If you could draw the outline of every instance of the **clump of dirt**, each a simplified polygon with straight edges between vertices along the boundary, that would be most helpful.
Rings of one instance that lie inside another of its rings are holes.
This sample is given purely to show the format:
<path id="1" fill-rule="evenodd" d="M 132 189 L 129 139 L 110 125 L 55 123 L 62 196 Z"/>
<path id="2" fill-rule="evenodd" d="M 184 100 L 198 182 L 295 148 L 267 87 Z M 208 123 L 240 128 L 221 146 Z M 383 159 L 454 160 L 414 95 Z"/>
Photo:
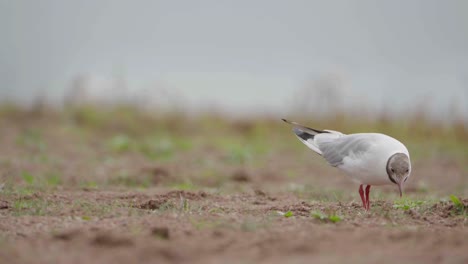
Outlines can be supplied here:
<path id="1" fill-rule="evenodd" d="M 257 196 L 267 197 L 266 196 L 267 194 L 263 191 L 259 189 L 255 189 L 254 191 Z"/>
<path id="2" fill-rule="evenodd" d="M 405 212 L 408 215 L 412 217 L 412 219 L 418 220 L 421 219 L 421 214 L 415 210 L 413 209 L 411 209 Z"/>
<path id="3" fill-rule="evenodd" d="M 170 237 L 169 229 L 166 227 L 154 227 L 153 229 L 152 227 L 151 233 L 155 236 L 164 239 L 168 240 Z"/>
<path id="4" fill-rule="evenodd" d="M 150 210 L 155 210 L 159 209 L 163 207 L 173 207 L 176 202 L 172 200 L 174 200 L 182 198 L 190 200 L 200 200 L 209 197 L 209 194 L 203 191 L 196 192 L 192 192 L 183 190 L 177 190 L 173 191 L 169 191 L 167 194 L 157 195 L 155 198 L 133 206 L 131 206 L 136 208 Z"/>
<path id="5" fill-rule="evenodd" d="M 433 205 L 432 208 L 438 215 L 444 218 L 447 218 L 454 214 L 457 214 L 457 212 L 464 211 L 468 211 L 468 199 L 460 199 L 461 204 L 462 202 L 462 207 L 457 207 L 452 203 L 444 202 L 440 202 L 436 204 Z"/>
<path id="6" fill-rule="evenodd" d="M 44 196 L 40 193 L 37 192 L 29 195 L 23 195 L 19 197 L 19 199 L 26 200 L 30 200 L 39 199 L 43 197 Z"/>
<path id="7" fill-rule="evenodd" d="M 135 206 L 134 207 L 141 209 L 151 210 L 155 210 L 160 209 L 163 205 L 167 205 L 169 204 L 168 199 L 162 198 L 158 198 L 160 199 L 152 199 L 150 200 Z"/>
<path id="8" fill-rule="evenodd" d="M 209 197 L 209 194 L 203 191 L 193 192 L 182 190 L 174 190 L 176 191 L 172 191 L 160 196 L 167 198 L 179 198 L 181 197 L 186 199 L 195 200 L 201 200 L 205 198 Z"/>
<path id="9" fill-rule="evenodd" d="M 255 197 L 252 198 L 256 199 L 253 201 L 253 204 L 258 205 L 264 205 L 271 201 L 275 201 L 278 199 L 275 197 L 269 196 L 267 193 L 262 190 L 258 189 L 254 189 Z"/>
<path id="10" fill-rule="evenodd" d="M 249 174 L 244 170 L 237 170 L 232 174 L 231 178 L 233 181 L 240 182 L 250 182 L 251 180 L 251 178 Z"/>
<path id="11" fill-rule="evenodd" d="M 53 235 L 54 238 L 60 240 L 68 241 L 73 239 L 81 235 L 82 234 L 82 230 L 78 229 L 71 229 L 73 230 L 68 230 L 61 232 L 58 233 Z"/>
<path id="12" fill-rule="evenodd" d="M 91 241 L 91 243 L 96 245 L 108 247 L 116 247 L 129 246 L 133 245 L 133 241 L 130 238 L 117 236 L 109 232 L 101 232 L 96 235 Z"/>
<path id="13" fill-rule="evenodd" d="M 9 201 L 5 201 L 1 200 L 0 203 L 0 210 L 4 209 L 8 209 L 11 208 L 11 207 L 8 202 Z"/>

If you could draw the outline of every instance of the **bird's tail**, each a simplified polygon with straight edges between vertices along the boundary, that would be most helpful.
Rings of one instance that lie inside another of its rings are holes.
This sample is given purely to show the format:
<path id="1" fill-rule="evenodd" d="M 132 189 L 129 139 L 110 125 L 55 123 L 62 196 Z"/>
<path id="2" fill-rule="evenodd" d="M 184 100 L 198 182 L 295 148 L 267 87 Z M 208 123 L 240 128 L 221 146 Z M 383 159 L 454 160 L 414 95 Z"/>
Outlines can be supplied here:
<path id="1" fill-rule="evenodd" d="M 330 133 L 329 131 L 325 131 L 319 130 L 304 126 L 295 122 L 289 121 L 285 119 L 281 119 L 285 122 L 292 125 L 293 127 L 293 131 L 300 141 L 302 142 L 311 149 L 315 151 L 317 153 L 321 155 L 322 155 L 322 153 L 319 148 L 317 144 L 315 143 L 314 138 L 316 135 L 324 133 Z"/>

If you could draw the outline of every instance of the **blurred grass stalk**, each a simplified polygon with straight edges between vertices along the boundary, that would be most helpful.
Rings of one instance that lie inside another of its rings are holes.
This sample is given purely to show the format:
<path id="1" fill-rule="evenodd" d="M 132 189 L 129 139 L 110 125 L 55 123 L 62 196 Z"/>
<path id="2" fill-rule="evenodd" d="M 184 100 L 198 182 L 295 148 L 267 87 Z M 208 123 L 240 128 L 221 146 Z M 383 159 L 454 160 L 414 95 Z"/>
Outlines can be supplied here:
<path id="1" fill-rule="evenodd" d="M 167 131 L 171 133 L 188 133 L 205 132 L 214 129 L 220 134 L 224 130 L 233 130 L 238 133 L 247 135 L 273 133 L 284 130 L 284 125 L 279 118 L 287 118 L 321 129 L 326 128 L 341 131 L 345 133 L 352 133 L 368 131 L 384 132 L 402 140 L 424 140 L 433 139 L 437 141 L 449 142 L 456 141 L 465 143 L 468 139 L 467 123 L 461 118 L 452 118 L 450 123 L 440 120 L 435 120 L 427 115 L 423 108 L 403 116 L 389 116 L 385 114 L 343 111 L 337 110 L 317 116 L 296 114 L 292 116 L 274 116 L 268 115 L 247 117 L 249 118 L 228 116 L 212 112 L 201 113 L 194 115 L 184 112 L 179 109 L 172 111 L 165 110 L 153 111 L 144 110 L 137 104 L 126 103 L 110 105 L 81 104 L 64 107 L 60 109 L 55 108 L 43 102 L 36 102 L 30 108 L 10 103 L 0 103 L 0 120 L 13 120 L 17 123 L 27 122 L 66 122 L 81 127 L 104 132 L 109 130 L 122 131 L 130 135 L 137 135 L 146 134 L 146 131 Z"/>

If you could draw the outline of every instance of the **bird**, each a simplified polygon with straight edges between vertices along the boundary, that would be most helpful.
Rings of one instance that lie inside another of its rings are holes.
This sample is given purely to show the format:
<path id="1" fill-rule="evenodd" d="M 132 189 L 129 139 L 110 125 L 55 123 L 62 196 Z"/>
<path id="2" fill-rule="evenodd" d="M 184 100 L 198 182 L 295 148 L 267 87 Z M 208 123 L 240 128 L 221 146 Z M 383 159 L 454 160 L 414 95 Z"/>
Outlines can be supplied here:
<path id="1" fill-rule="evenodd" d="M 282 119 L 285 122 L 291 125 L 294 133 L 300 141 L 315 152 L 320 155 L 332 166 L 342 170 L 355 182 L 359 184 L 359 193 L 365 210 L 369 212 L 370 208 L 369 194 L 371 186 L 386 185 L 393 184 L 398 186 L 400 197 L 402 197 L 402 192 L 403 186 L 410 176 L 411 172 L 411 164 L 409 152 L 404 144 L 394 138 L 384 134 L 378 133 L 366 133 L 344 134 L 340 132 L 332 130 L 320 130 L 311 128 L 298 123 Z"/>

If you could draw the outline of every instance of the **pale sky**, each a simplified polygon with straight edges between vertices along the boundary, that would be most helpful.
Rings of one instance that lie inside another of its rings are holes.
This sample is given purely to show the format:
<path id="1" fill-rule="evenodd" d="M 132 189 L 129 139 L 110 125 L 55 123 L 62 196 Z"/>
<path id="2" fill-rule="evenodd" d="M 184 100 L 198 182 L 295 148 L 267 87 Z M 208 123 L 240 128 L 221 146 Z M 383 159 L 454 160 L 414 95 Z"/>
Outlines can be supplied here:
<path id="1" fill-rule="evenodd" d="M 85 74 L 99 80 L 122 76 L 127 80 L 130 92 L 140 95 L 161 94 L 160 90 L 167 90 L 193 109 L 211 104 L 229 111 L 257 111 L 278 113 L 290 108 L 305 86 L 321 76 L 333 74 L 341 78 L 344 95 L 340 102 L 351 107 L 364 100 L 371 108 L 379 110 L 393 108 L 398 113 L 425 102 L 431 105 L 432 114 L 444 117 L 455 101 L 464 117 L 468 117 L 468 1 L 415 0 L 367 1 L 361 0 L 321 1 L 121 1 L 0 0 L 0 97 L 27 100 L 45 90 L 51 98 L 61 98 L 74 77 Z M 312 103 L 318 100 L 314 94 L 308 94 Z"/>

